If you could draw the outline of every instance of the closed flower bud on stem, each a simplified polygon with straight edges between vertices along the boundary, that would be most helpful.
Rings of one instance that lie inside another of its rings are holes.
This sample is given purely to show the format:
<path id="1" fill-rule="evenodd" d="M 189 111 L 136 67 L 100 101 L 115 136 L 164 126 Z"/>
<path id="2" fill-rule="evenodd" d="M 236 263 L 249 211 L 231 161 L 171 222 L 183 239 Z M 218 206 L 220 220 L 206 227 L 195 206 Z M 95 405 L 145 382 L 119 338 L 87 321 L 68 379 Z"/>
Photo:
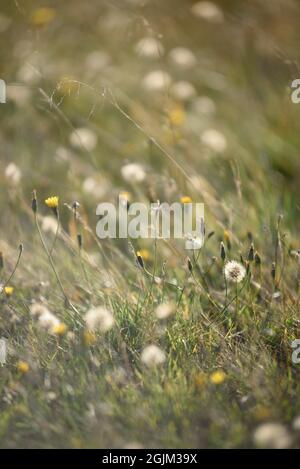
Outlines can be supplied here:
<path id="1" fill-rule="evenodd" d="M 225 247 L 223 242 L 221 242 L 220 247 L 220 256 L 223 262 L 224 260 L 225 262 L 226 256 L 226 252 Z"/>
<path id="2" fill-rule="evenodd" d="M 258 252 L 256 250 L 254 257 L 255 262 L 256 266 L 260 266 L 261 264 L 261 258 Z"/>
<path id="3" fill-rule="evenodd" d="M 254 260 L 254 246 L 252 242 L 248 253 L 248 261 L 251 262 Z"/>
<path id="4" fill-rule="evenodd" d="M 38 204 L 37 203 L 37 199 L 36 192 L 35 189 L 32 193 L 32 205 L 31 203 L 32 210 L 34 214 L 37 213 Z"/>

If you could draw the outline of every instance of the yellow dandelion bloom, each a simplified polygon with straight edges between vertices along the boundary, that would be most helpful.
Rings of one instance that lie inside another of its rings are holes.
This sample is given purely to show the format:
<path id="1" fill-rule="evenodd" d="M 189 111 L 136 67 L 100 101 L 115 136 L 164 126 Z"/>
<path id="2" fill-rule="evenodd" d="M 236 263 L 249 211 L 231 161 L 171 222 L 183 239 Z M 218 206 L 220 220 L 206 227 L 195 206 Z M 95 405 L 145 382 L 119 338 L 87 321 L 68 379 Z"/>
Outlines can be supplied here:
<path id="1" fill-rule="evenodd" d="M 255 408 L 254 413 L 254 418 L 259 421 L 262 421 L 270 419 L 271 415 L 271 411 L 270 408 L 267 407 L 262 405 L 259 405 Z"/>
<path id="2" fill-rule="evenodd" d="M 195 379 L 195 384 L 198 389 L 200 389 L 204 387 L 207 382 L 207 377 L 206 373 L 202 372 L 200 372 L 196 374 Z"/>
<path id="3" fill-rule="evenodd" d="M 144 259 L 142 260 L 148 261 L 150 259 L 151 255 L 149 251 L 150 250 L 144 249 L 140 249 L 142 250 L 138 251 L 137 255 L 141 256 Z"/>
<path id="4" fill-rule="evenodd" d="M 57 196 L 51 196 L 45 200 L 45 204 L 46 204 L 48 208 L 53 209 L 57 209 L 59 201 L 59 197 Z"/>
<path id="5" fill-rule="evenodd" d="M 62 323 L 60 323 L 56 325 L 53 328 L 53 333 L 57 335 L 62 335 L 66 333 L 67 329 L 67 328 L 66 324 Z"/>
<path id="6" fill-rule="evenodd" d="M 30 19 L 31 23 L 35 26 L 40 27 L 44 26 L 52 22 L 56 15 L 56 11 L 52 8 L 46 7 L 42 7 L 33 11 L 33 12 Z"/>
<path id="7" fill-rule="evenodd" d="M 84 333 L 84 337 L 83 335 L 85 345 L 89 346 L 94 344 L 96 342 L 96 338 L 95 334 L 91 331 L 89 330 L 85 330 Z"/>
<path id="8" fill-rule="evenodd" d="M 120 198 L 127 201 L 130 201 L 131 197 L 131 196 L 130 192 L 126 191 L 121 191 L 119 195 Z"/>
<path id="9" fill-rule="evenodd" d="M 4 289 L 4 291 L 7 297 L 13 296 L 12 295 L 14 291 L 14 288 L 10 286 L 6 286 Z"/>
<path id="10" fill-rule="evenodd" d="M 224 241 L 226 241 L 226 242 L 230 241 L 230 232 L 228 230 L 224 230 L 223 237 L 224 237 Z"/>
<path id="11" fill-rule="evenodd" d="M 24 374 L 28 373 L 29 369 L 29 366 L 27 362 L 23 361 L 19 361 L 17 365 L 17 367 L 18 371 L 22 373 L 23 374 Z"/>
<path id="12" fill-rule="evenodd" d="M 171 124 L 172 124 L 175 126 L 180 126 L 185 122 L 186 116 L 185 112 L 184 111 L 181 107 L 177 107 L 175 108 L 170 110 L 168 114 Z"/>
<path id="13" fill-rule="evenodd" d="M 187 196 L 183 196 L 180 198 L 180 202 L 183 204 L 193 203 L 192 202 L 192 201 L 191 197 Z"/>
<path id="14" fill-rule="evenodd" d="M 219 370 L 214 372 L 210 375 L 210 379 L 211 383 L 212 383 L 216 385 L 222 384 L 225 381 L 226 377 L 226 373 L 221 370 Z"/>

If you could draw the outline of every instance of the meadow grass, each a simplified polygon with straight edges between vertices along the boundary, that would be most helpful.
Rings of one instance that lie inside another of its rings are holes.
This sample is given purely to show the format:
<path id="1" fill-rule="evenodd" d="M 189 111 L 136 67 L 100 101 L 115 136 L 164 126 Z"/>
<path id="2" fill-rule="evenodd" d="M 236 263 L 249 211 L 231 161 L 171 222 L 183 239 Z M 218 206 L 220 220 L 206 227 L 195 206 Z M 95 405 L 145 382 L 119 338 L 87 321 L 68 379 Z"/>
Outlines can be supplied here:
<path id="1" fill-rule="evenodd" d="M 6 105 L 1 105 L 0 238 L 0 331 L 7 344 L 7 357 L 0 369 L 0 446 L 4 448 L 26 447 L 45 448 L 107 448 L 126 447 L 191 448 L 276 446 L 299 446 L 300 384 L 299 365 L 292 362 L 292 341 L 300 337 L 299 296 L 300 267 L 299 240 L 299 141 L 300 107 L 291 102 L 291 81 L 298 77 L 299 7 L 296 1 L 218 2 L 224 19 L 206 20 L 191 14 L 192 1 L 148 1 L 76 2 L 12 2 L 3 6 L 0 76 L 8 83 Z M 101 200 L 115 203 L 123 190 L 131 202 L 173 202 L 185 197 L 205 204 L 205 246 L 198 252 L 184 250 L 184 240 L 99 240 L 96 235 L 96 207 Z M 239 284 L 224 275 L 224 265 L 234 259 L 244 271 Z M 269 438 L 256 432 L 269 422 L 280 425 Z M 137 165 L 134 176 L 125 176 L 128 162 Z M 101 321 L 96 330 L 88 323 L 95 319 Z M 46 202 L 53 195 L 60 198 Z M 145 37 L 154 41 L 140 42 Z"/>

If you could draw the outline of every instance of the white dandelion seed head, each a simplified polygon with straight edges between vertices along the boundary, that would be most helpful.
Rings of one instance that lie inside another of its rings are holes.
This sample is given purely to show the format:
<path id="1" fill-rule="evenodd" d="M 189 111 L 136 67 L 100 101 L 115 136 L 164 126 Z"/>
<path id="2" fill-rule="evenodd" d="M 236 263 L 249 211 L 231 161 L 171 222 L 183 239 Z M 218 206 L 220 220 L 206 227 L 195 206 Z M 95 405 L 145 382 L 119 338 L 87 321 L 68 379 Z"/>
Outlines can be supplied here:
<path id="1" fill-rule="evenodd" d="M 187 81 L 182 80 L 177 82 L 172 85 L 170 91 L 173 97 L 178 100 L 181 101 L 187 101 L 195 97 L 196 93 L 195 87 L 189 82 Z"/>
<path id="2" fill-rule="evenodd" d="M 82 187 L 83 191 L 89 194 L 93 194 L 94 196 L 99 198 L 104 196 L 106 192 L 108 189 L 107 183 L 105 181 L 101 181 L 101 182 L 97 180 L 92 177 L 87 177 L 83 182 Z"/>
<path id="3" fill-rule="evenodd" d="M 155 345 L 150 345 L 146 347 L 145 347 L 141 355 L 141 360 L 146 366 L 150 367 L 154 367 L 162 364 L 165 362 L 166 358 L 164 351 L 162 349 Z"/>
<path id="4" fill-rule="evenodd" d="M 48 232 L 55 234 L 57 230 L 57 221 L 54 217 L 50 216 L 46 216 L 42 218 L 41 226 L 43 231 Z"/>
<path id="5" fill-rule="evenodd" d="M 94 51 L 93 51 L 89 54 L 88 55 L 86 59 L 86 66 L 87 70 L 93 72 L 97 72 L 104 69 L 105 68 L 110 64 L 111 60 L 111 56 L 104 51 L 96 50 Z"/>
<path id="6" fill-rule="evenodd" d="M 89 128 L 81 127 L 83 128 L 78 128 L 73 131 L 70 136 L 70 142 L 73 147 L 78 148 L 84 148 L 88 151 L 92 151 L 96 147 L 98 139 L 96 134 L 91 130 Z"/>
<path id="7" fill-rule="evenodd" d="M 207 129 L 202 133 L 201 138 L 202 143 L 203 143 L 208 147 L 214 151 L 218 153 L 222 153 L 226 150 L 227 146 L 227 144 L 226 137 L 219 131 L 215 129 Z"/>
<path id="8" fill-rule="evenodd" d="M 48 313 L 51 314 L 48 308 L 42 303 L 33 303 L 30 307 L 30 312 L 33 317 L 38 318 L 41 316 L 45 314 L 47 315 Z"/>
<path id="9" fill-rule="evenodd" d="M 191 7 L 192 12 L 195 16 L 203 19 L 210 22 L 215 23 L 220 23 L 224 20 L 224 16 L 222 10 L 214 3 L 210 1 L 200 1 L 196 3 Z"/>
<path id="10" fill-rule="evenodd" d="M 150 37 L 145 37 L 138 41 L 138 42 L 135 47 L 135 50 L 137 54 L 145 58 L 150 59 L 154 59 L 158 58 L 164 54 L 164 48 L 160 41 L 159 42 L 156 38 Z"/>
<path id="11" fill-rule="evenodd" d="M 0 338 L 0 364 L 3 365 L 6 363 L 7 353 L 7 339 L 5 338 Z"/>
<path id="12" fill-rule="evenodd" d="M 140 164 L 134 163 L 130 163 L 125 165 L 121 168 L 121 173 L 123 178 L 128 182 L 138 183 L 144 181 L 146 177 L 146 173 L 144 169 Z"/>
<path id="13" fill-rule="evenodd" d="M 298 415 L 293 421 L 293 429 L 296 431 L 300 431 L 300 415 Z"/>
<path id="14" fill-rule="evenodd" d="M 169 58 L 172 63 L 178 67 L 186 69 L 190 68 L 196 65 L 197 61 L 197 60 L 193 52 L 189 49 L 182 47 L 177 47 L 173 49 L 172 49 L 169 54 Z"/>
<path id="15" fill-rule="evenodd" d="M 235 261 L 228 261 L 225 265 L 224 270 L 225 278 L 228 280 L 232 282 L 239 283 L 243 280 L 246 274 L 246 270 L 244 266 L 241 264 Z"/>
<path id="16" fill-rule="evenodd" d="M 21 179 L 22 175 L 21 171 L 17 165 L 15 163 L 11 162 L 12 163 L 9 163 L 5 169 L 5 177 L 14 185 L 18 185 Z"/>
<path id="17" fill-rule="evenodd" d="M 115 321 L 113 316 L 110 311 L 105 308 L 100 306 L 101 307 L 92 308 L 86 313 L 85 318 L 85 322 L 88 330 L 93 331 L 98 330 L 102 332 L 106 332 L 110 330 L 114 325 Z"/>
<path id="18" fill-rule="evenodd" d="M 45 329 L 49 332 L 52 332 L 54 328 L 60 324 L 60 322 L 58 318 L 52 313 L 50 311 L 46 311 L 38 317 L 38 322 L 39 326 Z"/>
<path id="19" fill-rule="evenodd" d="M 143 80 L 142 84 L 145 89 L 149 91 L 162 91 L 169 87 L 171 83 L 171 79 L 170 75 L 166 72 L 162 70 L 154 70 L 146 75 Z"/>
<path id="20" fill-rule="evenodd" d="M 262 448 L 277 449 L 284 449 L 290 447 L 292 443 L 292 438 L 289 432 L 283 424 L 277 423 L 266 423 L 259 426 L 254 432 L 253 437 L 254 441 L 257 446 Z"/>
<path id="21" fill-rule="evenodd" d="M 169 302 L 170 303 L 163 303 L 158 306 L 155 311 L 156 317 L 159 319 L 165 319 L 172 315 L 175 311 L 175 309 L 173 303 Z"/>
<path id="22" fill-rule="evenodd" d="M 210 97 L 206 96 L 199 96 L 194 100 L 193 105 L 193 110 L 198 114 L 200 114 L 206 116 L 212 116 L 215 114 L 216 110 L 216 106 L 214 102 Z"/>

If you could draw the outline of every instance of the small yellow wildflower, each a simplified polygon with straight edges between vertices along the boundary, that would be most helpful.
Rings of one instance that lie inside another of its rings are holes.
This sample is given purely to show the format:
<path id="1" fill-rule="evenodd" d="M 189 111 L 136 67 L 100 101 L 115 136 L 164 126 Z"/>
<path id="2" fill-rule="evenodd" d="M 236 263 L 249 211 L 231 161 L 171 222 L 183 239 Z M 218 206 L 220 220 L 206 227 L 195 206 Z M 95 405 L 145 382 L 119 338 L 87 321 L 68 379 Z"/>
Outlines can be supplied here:
<path id="1" fill-rule="evenodd" d="M 224 230 L 223 237 L 224 237 L 224 241 L 226 241 L 226 242 L 230 241 L 230 232 L 228 230 Z"/>
<path id="2" fill-rule="evenodd" d="M 96 338 L 95 334 L 91 331 L 89 330 L 85 330 L 84 333 L 84 337 L 83 335 L 85 345 L 89 346 L 94 344 L 96 342 Z"/>
<path id="3" fill-rule="evenodd" d="M 180 126 L 185 122 L 186 116 L 185 112 L 184 111 L 181 107 L 177 107 L 173 109 L 168 113 L 168 114 L 171 124 L 173 124 L 175 126 Z"/>
<path id="4" fill-rule="evenodd" d="M 32 24 L 35 26 L 40 27 L 44 26 L 52 22 L 56 15 L 55 9 L 47 7 L 43 7 L 35 10 L 33 12 L 30 19 Z"/>
<path id="5" fill-rule="evenodd" d="M 200 372 L 196 374 L 195 379 L 195 384 L 198 389 L 200 389 L 204 387 L 207 382 L 207 377 L 206 373 L 202 372 Z"/>
<path id="6" fill-rule="evenodd" d="M 140 249 L 142 250 L 138 251 L 138 255 L 142 257 L 144 259 L 142 260 L 148 261 L 150 259 L 151 255 L 149 251 L 150 250 L 144 249 Z"/>
<path id="7" fill-rule="evenodd" d="M 45 204 L 46 204 L 48 208 L 53 209 L 57 209 L 59 201 L 59 197 L 55 196 L 51 196 L 53 197 L 50 197 L 45 200 Z"/>
<path id="8" fill-rule="evenodd" d="M 61 335 L 65 334 L 66 330 L 67 332 L 67 328 L 66 324 L 62 323 L 60 323 L 56 325 L 53 328 L 53 333 L 57 335 Z"/>
<path id="9" fill-rule="evenodd" d="M 226 378 L 226 373 L 221 370 L 219 370 L 214 372 L 210 375 L 210 379 L 211 383 L 215 384 L 216 385 L 222 384 Z"/>
<path id="10" fill-rule="evenodd" d="M 262 405 L 259 405 L 255 408 L 254 413 L 254 418 L 258 421 L 264 421 L 270 419 L 271 415 L 271 411 L 270 408 L 267 407 Z"/>
<path id="11" fill-rule="evenodd" d="M 193 203 L 192 202 L 192 201 L 191 197 L 187 196 L 183 196 L 180 198 L 180 202 L 183 204 Z"/>
<path id="12" fill-rule="evenodd" d="M 119 197 L 124 200 L 130 201 L 131 197 L 131 196 L 130 192 L 126 191 L 122 191 L 119 193 Z"/>
<path id="13" fill-rule="evenodd" d="M 19 361 L 17 365 L 17 367 L 18 371 L 22 373 L 23 374 L 27 374 L 29 370 L 29 366 L 27 362 L 23 361 Z"/>
<path id="14" fill-rule="evenodd" d="M 4 289 L 4 291 L 7 297 L 13 296 L 12 295 L 14 291 L 14 288 L 10 286 L 6 286 Z"/>

